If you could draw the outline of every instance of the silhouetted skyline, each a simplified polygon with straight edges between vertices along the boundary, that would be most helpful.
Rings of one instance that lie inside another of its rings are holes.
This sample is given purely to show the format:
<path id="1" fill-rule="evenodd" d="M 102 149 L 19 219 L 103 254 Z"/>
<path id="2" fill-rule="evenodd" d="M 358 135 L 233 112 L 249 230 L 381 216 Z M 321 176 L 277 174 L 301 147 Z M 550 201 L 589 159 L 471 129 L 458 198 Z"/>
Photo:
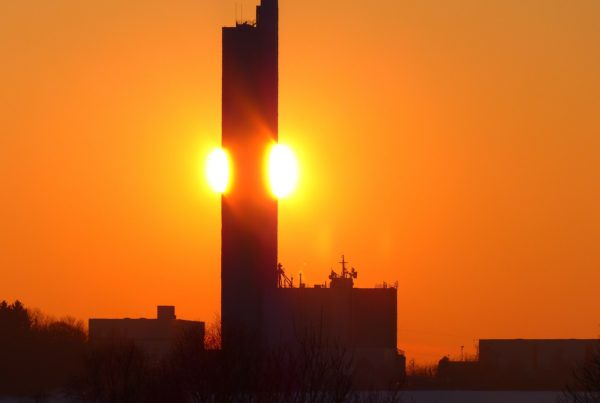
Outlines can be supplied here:
<path id="1" fill-rule="evenodd" d="M 296 149 L 302 172 L 297 193 L 280 204 L 279 254 L 291 275 L 301 272 L 307 284 L 319 283 L 345 252 L 361 270 L 360 286 L 399 281 L 399 345 L 420 362 L 433 362 L 446 353 L 458 357 L 461 345 L 470 353 L 478 337 L 593 338 L 599 334 L 596 284 L 600 281 L 600 236 L 597 95 L 600 91 L 599 29 L 600 7 L 596 2 L 542 3 L 527 1 L 412 2 L 384 0 L 375 4 L 287 0 L 282 14 L 280 80 L 280 139 Z M 220 28 L 235 19 L 235 2 L 176 2 L 128 1 L 125 5 L 97 0 L 4 3 L 0 12 L 3 90 L 0 94 L 0 237 L 1 299 L 20 300 L 58 316 L 97 317 L 152 316 L 154 304 L 174 304 L 183 318 L 207 320 L 220 311 L 219 258 L 220 198 L 207 190 L 202 171 L 207 152 L 221 142 Z M 245 15 L 250 16 L 256 2 L 245 3 Z"/>

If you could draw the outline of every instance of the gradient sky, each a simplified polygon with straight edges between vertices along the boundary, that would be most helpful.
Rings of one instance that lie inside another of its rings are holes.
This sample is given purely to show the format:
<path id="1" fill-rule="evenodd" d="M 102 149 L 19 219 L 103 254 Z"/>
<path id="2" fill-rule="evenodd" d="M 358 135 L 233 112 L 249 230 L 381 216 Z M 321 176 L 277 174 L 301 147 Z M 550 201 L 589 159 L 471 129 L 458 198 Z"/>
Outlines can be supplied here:
<path id="1" fill-rule="evenodd" d="M 600 3 L 596 0 L 395 0 L 363 1 L 281 0 L 280 139 L 295 148 L 303 171 L 297 194 L 280 204 L 280 259 L 292 274 L 302 271 L 306 283 L 322 283 L 343 252 L 359 272 L 358 286 L 370 287 L 383 281 L 399 282 L 398 345 L 419 362 L 432 362 L 447 354 L 458 358 L 461 344 L 470 352 L 478 338 L 591 338 L 600 335 L 600 43 Z M 80 318 L 153 316 L 156 304 L 176 304 L 179 318 L 213 320 L 219 309 L 220 198 L 208 190 L 203 175 L 204 158 L 220 141 L 220 27 L 234 23 L 236 1 L 249 18 L 256 1 L 226 0 L 22 0 L 0 2 L 0 299 L 17 299 L 57 316 L 72 315 Z"/>

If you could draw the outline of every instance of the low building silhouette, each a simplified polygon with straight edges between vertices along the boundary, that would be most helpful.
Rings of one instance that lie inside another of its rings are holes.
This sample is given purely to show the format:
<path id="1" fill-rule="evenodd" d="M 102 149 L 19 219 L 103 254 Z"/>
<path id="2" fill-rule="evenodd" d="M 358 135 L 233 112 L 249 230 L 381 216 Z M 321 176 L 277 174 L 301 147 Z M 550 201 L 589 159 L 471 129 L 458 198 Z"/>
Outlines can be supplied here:
<path id="1" fill-rule="evenodd" d="M 135 319 L 126 318 L 122 319 L 89 319 L 89 338 L 91 343 L 102 343 L 118 341 L 131 341 L 150 357 L 156 359 L 164 357 L 182 337 L 194 337 L 200 345 L 204 346 L 205 322 L 176 319 L 175 306 L 157 306 L 157 318 L 152 319 L 141 318 Z"/>
<path id="2" fill-rule="evenodd" d="M 356 269 L 347 270 L 346 261 L 342 257 L 342 270 L 340 274 L 332 271 L 329 277 L 330 282 L 309 287 L 302 283 L 295 285 L 286 276 L 280 264 L 278 271 L 280 287 L 267 294 L 264 310 L 270 324 L 265 330 L 266 344 L 272 348 L 294 349 L 300 347 L 307 338 L 311 339 L 318 338 L 323 348 L 343 349 L 351 358 L 355 371 L 355 380 L 360 384 L 368 387 L 375 386 L 385 387 L 404 378 L 405 372 L 405 357 L 403 352 L 397 349 L 397 285 L 374 288 L 355 288 L 353 283 L 357 275 Z"/>
<path id="3" fill-rule="evenodd" d="M 600 345 L 599 341 L 595 339 L 481 339 L 479 343 L 479 356 L 477 361 L 451 361 L 446 357 L 440 360 L 438 368 L 438 378 L 441 385 L 454 388 L 462 388 L 466 387 L 486 389 L 563 389 L 572 378 L 574 371 L 583 366 L 597 352 Z"/>

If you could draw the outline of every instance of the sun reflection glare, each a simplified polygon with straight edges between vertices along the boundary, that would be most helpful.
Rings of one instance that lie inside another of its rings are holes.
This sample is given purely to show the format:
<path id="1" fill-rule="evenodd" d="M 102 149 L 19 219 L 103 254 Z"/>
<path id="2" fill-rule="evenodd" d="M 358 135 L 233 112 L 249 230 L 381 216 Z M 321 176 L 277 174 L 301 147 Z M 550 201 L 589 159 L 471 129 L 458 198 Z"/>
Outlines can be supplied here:
<path id="1" fill-rule="evenodd" d="M 206 176 L 209 184 L 212 190 L 218 193 L 225 193 L 229 187 L 230 177 L 230 162 L 228 154 L 224 149 L 219 148 L 212 151 L 207 160 L 206 167 Z"/>
<path id="2" fill-rule="evenodd" d="M 269 154 L 268 169 L 269 180 L 272 193 L 279 199 L 287 197 L 293 192 L 296 187 L 298 179 L 298 164 L 295 156 L 291 149 L 284 145 L 278 144 L 273 146 Z"/>

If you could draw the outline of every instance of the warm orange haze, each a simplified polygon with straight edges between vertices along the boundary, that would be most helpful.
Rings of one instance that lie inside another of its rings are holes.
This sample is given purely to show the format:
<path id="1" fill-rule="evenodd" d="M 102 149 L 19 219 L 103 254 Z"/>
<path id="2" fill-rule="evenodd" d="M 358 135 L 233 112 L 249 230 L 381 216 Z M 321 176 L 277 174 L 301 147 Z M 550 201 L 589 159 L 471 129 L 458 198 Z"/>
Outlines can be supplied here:
<path id="1" fill-rule="evenodd" d="M 279 257 L 290 272 L 310 284 L 323 282 L 343 253 L 360 272 L 357 287 L 398 281 L 398 346 L 420 362 L 432 362 L 447 354 L 458 357 L 462 345 L 471 353 L 475 338 L 595 338 L 600 332 L 600 304 L 597 287 L 600 282 L 600 74 L 600 3 L 590 0 L 564 2 L 527 0 L 409 1 L 387 0 L 364 2 L 281 0 L 279 137 L 285 146 L 283 171 L 292 182 L 279 178 L 275 196 L 286 196 L 279 203 Z M 235 1 L 25 1 L 0 4 L 0 38 L 2 90 L 0 94 L 0 299 L 17 299 L 56 315 L 73 315 L 79 318 L 152 316 L 155 304 L 174 304 L 180 317 L 208 320 L 219 312 L 220 195 L 236 172 L 222 172 L 224 156 L 210 153 L 221 144 L 221 28 L 235 17 Z M 236 2 L 251 11 L 257 1 Z"/>

